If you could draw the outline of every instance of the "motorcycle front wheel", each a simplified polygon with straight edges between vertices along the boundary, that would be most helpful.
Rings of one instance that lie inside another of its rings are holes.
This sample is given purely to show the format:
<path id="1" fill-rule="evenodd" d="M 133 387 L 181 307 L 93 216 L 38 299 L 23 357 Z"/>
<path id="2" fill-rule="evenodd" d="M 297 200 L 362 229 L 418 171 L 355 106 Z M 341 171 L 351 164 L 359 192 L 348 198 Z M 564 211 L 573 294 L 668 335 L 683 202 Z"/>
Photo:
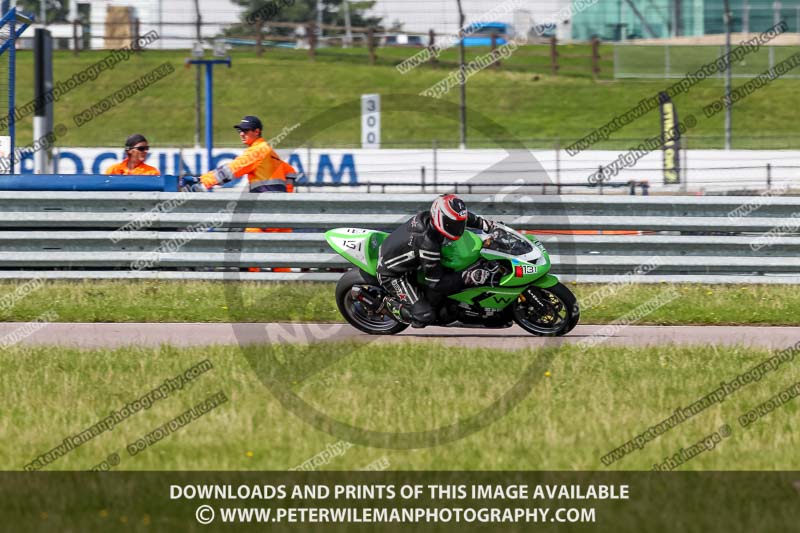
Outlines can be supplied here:
<path id="1" fill-rule="evenodd" d="M 564 284 L 559 283 L 546 289 L 537 287 L 529 287 L 520 296 L 512 309 L 514 321 L 522 328 L 533 335 L 542 336 L 562 336 L 571 331 L 579 322 L 580 312 L 577 300 L 571 291 Z"/>

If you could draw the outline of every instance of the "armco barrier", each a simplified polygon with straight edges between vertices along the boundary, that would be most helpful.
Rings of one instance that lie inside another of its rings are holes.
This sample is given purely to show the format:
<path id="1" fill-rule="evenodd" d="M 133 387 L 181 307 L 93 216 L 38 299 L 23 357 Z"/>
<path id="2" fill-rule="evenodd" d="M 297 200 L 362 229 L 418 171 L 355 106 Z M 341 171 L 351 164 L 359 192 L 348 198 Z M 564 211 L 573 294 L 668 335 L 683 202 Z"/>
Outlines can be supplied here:
<path id="1" fill-rule="evenodd" d="M 335 280 L 349 264 L 327 247 L 321 231 L 342 226 L 391 229 L 430 204 L 435 195 L 325 194 L 213 194 L 37 192 L 0 192 L 0 278 L 130 278 Z M 556 275 L 583 281 L 609 281 L 657 258 L 659 266 L 641 281 L 674 280 L 720 282 L 797 283 L 800 278 L 800 197 L 642 197 L 463 195 L 472 211 L 525 230 L 635 230 L 643 235 L 541 235 L 541 240 L 551 254 Z M 181 229 L 205 223 L 228 207 L 236 201 L 236 213 L 221 217 L 214 231 L 193 234 L 189 240 Z M 182 242 L 175 251 L 159 252 L 147 270 L 131 270 L 132 263 L 155 250 L 166 250 L 165 243 Z M 293 227 L 297 232 L 289 234 L 240 233 L 243 227 Z M 289 273 L 241 272 L 249 267 L 288 267 L 307 271 Z M 146 217 L 147 224 L 138 231 L 114 232 L 118 228 Z M 786 234 L 759 248 L 765 234 L 778 228 Z M 733 216 L 744 204 L 748 216 Z M 164 211 L 157 209 L 168 201 L 171 209 Z"/>

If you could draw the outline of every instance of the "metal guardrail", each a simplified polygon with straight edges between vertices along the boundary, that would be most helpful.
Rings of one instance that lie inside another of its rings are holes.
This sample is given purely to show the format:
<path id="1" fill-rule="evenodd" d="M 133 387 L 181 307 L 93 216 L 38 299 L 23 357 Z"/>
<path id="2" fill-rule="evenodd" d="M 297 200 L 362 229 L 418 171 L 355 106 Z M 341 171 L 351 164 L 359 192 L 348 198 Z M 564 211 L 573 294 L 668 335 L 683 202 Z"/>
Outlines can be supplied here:
<path id="1" fill-rule="evenodd" d="M 329 228 L 349 226 L 391 230 L 431 202 L 435 195 L 318 194 L 270 195 L 234 194 L 0 192 L 0 278 L 123 278 L 323 280 L 336 279 L 349 264 L 327 247 L 321 232 Z M 722 282 L 800 282 L 800 197 L 727 197 L 535 196 L 495 195 L 463 195 L 471 211 L 534 233 L 543 230 L 631 230 L 637 235 L 540 235 L 552 257 L 556 275 L 580 281 L 610 281 L 654 260 L 659 266 L 641 281 L 672 280 Z M 244 227 L 291 227 L 295 233 L 241 233 Z M 249 267 L 306 269 L 303 273 L 241 272 Z M 767 231 L 788 233 L 770 245 L 758 247 Z M 147 221 L 140 231 L 113 231 L 135 221 Z M 187 232 L 214 219 L 217 223 L 213 231 Z M 133 268 L 141 259 L 150 261 L 146 271 Z M 742 216 L 734 216 L 747 205 L 758 208 Z"/>
<path id="2" fill-rule="evenodd" d="M 419 182 L 365 182 L 355 183 L 343 182 L 337 183 L 295 182 L 295 189 L 299 192 L 315 192 L 328 193 L 332 190 L 345 191 L 349 189 L 354 192 L 379 193 L 383 194 L 401 192 L 407 193 L 446 192 L 453 192 L 457 194 L 493 194 L 504 185 L 514 187 L 518 194 L 562 194 L 563 190 L 585 189 L 589 192 L 597 191 L 600 195 L 604 194 L 604 190 L 627 189 L 630 195 L 635 195 L 638 188 L 642 195 L 649 195 L 650 184 L 647 180 L 637 181 L 601 181 L 597 183 L 555 183 L 547 181 L 518 184 L 509 183 L 502 185 L 497 183 L 484 183 L 475 181 L 459 182 L 426 182 L 424 178 L 424 166 L 423 175 Z M 541 169 L 531 169 L 531 173 L 539 172 Z M 602 175 L 602 166 L 597 169 Z M 586 174 L 590 174 L 593 170 L 589 170 Z"/>
<path id="3" fill-rule="evenodd" d="M 175 203 L 170 213 L 211 213 L 219 211 L 232 201 L 237 203 L 237 211 L 259 213 L 290 213 L 387 214 L 407 215 L 427 206 L 436 194 L 396 194 L 386 195 L 339 193 L 320 194 L 264 195 L 231 192 L 197 193 L 109 192 L 40 192 L 0 191 L 0 212 L 145 213 L 160 204 Z M 760 208 L 750 214 L 749 218 L 772 217 L 790 217 L 796 211 L 800 217 L 800 198 L 785 196 L 653 196 L 649 197 L 578 195 L 560 196 L 551 195 L 513 194 L 509 186 L 507 191 L 501 190 L 494 194 L 462 195 L 472 210 L 488 215 L 550 214 L 615 216 L 625 207 L 625 216 L 692 216 L 725 218 L 742 205 L 759 204 Z"/>

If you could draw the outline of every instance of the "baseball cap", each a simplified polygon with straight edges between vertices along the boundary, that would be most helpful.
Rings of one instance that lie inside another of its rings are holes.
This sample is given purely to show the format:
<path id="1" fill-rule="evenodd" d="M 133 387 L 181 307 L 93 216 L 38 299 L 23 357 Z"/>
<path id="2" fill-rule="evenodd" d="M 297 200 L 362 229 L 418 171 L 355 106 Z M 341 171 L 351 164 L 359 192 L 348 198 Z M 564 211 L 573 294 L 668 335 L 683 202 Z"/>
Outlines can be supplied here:
<path id="1" fill-rule="evenodd" d="M 233 127 L 236 129 L 263 129 L 262 123 L 258 117 L 254 116 L 246 116 L 240 121 L 241 122 Z"/>

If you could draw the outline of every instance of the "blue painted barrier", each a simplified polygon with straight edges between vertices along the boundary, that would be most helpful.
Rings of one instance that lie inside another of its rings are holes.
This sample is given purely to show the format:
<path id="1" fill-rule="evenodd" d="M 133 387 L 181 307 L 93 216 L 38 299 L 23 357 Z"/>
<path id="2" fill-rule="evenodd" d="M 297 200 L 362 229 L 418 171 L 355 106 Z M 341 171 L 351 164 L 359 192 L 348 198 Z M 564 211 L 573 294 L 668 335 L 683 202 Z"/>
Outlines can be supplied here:
<path id="1" fill-rule="evenodd" d="M 36 175 L 16 175 L 0 176 L 0 190 L 9 191 L 134 191 L 141 192 L 148 191 L 171 192 L 179 192 L 179 176 L 167 175 L 158 176 L 142 175 L 88 175 L 66 174 L 38 174 Z"/>

